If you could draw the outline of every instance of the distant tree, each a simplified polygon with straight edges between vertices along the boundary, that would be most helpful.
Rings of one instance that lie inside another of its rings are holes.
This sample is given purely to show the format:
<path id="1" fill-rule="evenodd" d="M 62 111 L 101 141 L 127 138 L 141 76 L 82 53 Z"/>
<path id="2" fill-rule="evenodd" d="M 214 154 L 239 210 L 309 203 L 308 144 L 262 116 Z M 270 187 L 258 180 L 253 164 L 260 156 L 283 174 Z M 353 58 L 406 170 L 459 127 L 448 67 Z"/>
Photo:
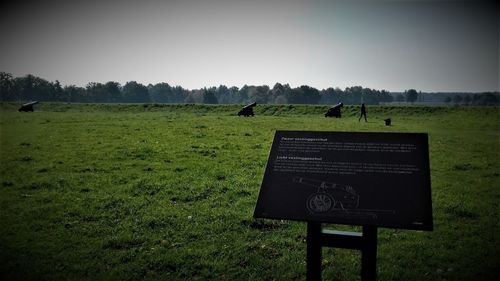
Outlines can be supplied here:
<path id="1" fill-rule="evenodd" d="M 301 89 L 299 88 L 294 88 L 290 90 L 292 91 L 288 91 L 285 97 L 286 97 L 287 101 L 292 104 L 303 104 L 305 99 L 304 100 L 304 95 Z"/>
<path id="2" fill-rule="evenodd" d="M 452 99 L 450 96 L 447 96 L 444 100 L 445 103 L 451 103 Z"/>
<path id="3" fill-rule="evenodd" d="M 4 101 L 13 101 L 17 99 L 15 94 L 13 90 L 13 76 L 9 73 L 4 72 L 0 72 L 0 99 Z"/>
<path id="4" fill-rule="evenodd" d="M 316 88 L 305 85 L 300 87 L 303 91 L 305 96 L 305 103 L 310 104 L 318 104 L 321 98 L 319 91 Z"/>
<path id="5" fill-rule="evenodd" d="M 248 99 L 248 94 L 251 87 L 245 84 L 238 92 L 236 96 L 236 103 L 247 103 Z"/>
<path id="6" fill-rule="evenodd" d="M 102 103 L 106 103 L 110 102 L 111 99 L 109 94 L 106 90 L 104 84 L 95 82 L 91 82 L 87 84 L 86 88 L 87 94 L 90 98 L 90 101 L 93 102 Z"/>
<path id="7" fill-rule="evenodd" d="M 65 95 L 64 91 L 59 81 L 51 82 L 41 78 L 29 74 L 23 77 L 18 77 L 14 78 L 10 73 L 0 72 L 0 99 L 3 100 L 12 101 L 16 100 L 19 101 L 23 100 L 26 101 L 30 100 L 47 101 L 65 101 L 68 99 Z"/>
<path id="8" fill-rule="evenodd" d="M 91 101 L 87 99 L 86 91 L 84 88 L 75 86 L 76 85 L 70 85 L 68 86 L 62 87 L 68 102 L 89 102 Z"/>
<path id="9" fill-rule="evenodd" d="M 123 87 L 122 91 L 123 91 L 123 102 L 142 103 L 149 103 L 150 101 L 149 91 L 148 91 L 147 87 L 135 81 L 131 81 L 126 83 Z"/>
<path id="10" fill-rule="evenodd" d="M 382 90 L 381 93 L 381 98 L 382 100 L 380 101 L 387 102 L 392 102 L 394 101 L 394 97 L 390 94 L 390 92 L 386 90 Z"/>
<path id="11" fill-rule="evenodd" d="M 268 86 L 266 85 L 262 85 L 264 86 L 249 86 L 248 89 L 248 100 L 251 101 L 257 102 L 259 104 L 264 104 L 268 103 L 270 95 L 270 90 Z"/>
<path id="12" fill-rule="evenodd" d="M 66 101 L 67 99 L 65 96 L 65 94 L 61 85 L 59 81 L 57 79 L 55 82 L 51 83 L 52 88 L 51 91 L 51 100 L 56 101 Z"/>
<path id="13" fill-rule="evenodd" d="M 230 92 L 228 88 L 224 85 L 220 85 L 215 91 L 215 95 L 219 104 L 229 104 L 231 101 Z"/>
<path id="14" fill-rule="evenodd" d="M 306 85 L 304 85 L 293 89 L 285 95 L 287 99 L 290 103 L 299 104 L 316 104 L 320 101 L 321 97 L 319 92 L 317 89 L 310 87 Z"/>
<path id="15" fill-rule="evenodd" d="M 239 88 L 234 86 L 229 88 L 230 102 L 231 103 L 239 103 L 238 98 Z"/>
<path id="16" fill-rule="evenodd" d="M 284 95 L 284 88 L 282 84 L 280 83 L 275 83 L 275 84 L 272 89 L 270 89 L 268 93 L 269 97 L 268 96 L 269 102 L 270 103 L 276 103 L 277 98 Z"/>
<path id="17" fill-rule="evenodd" d="M 472 97 L 472 104 L 474 105 L 478 105 L 479 103 L 480 98 L 480 94 L 474 94 Z"/>
<path id="18" fill-rule="evenodd" d="M 107 94 L 109 102 L 117 103 L 118 102 L 122 102 L 123 98 L 122 96 L 121 87 L 119 83 L 118 82 L 110 81 L 105 84 L 104 85 L 104 91 L 108 93 Z"/>
<path id="19" fill-rule="evenodd" d="M 466 106 L 470 105 L 470 104 L 472 100 L 472 99 L 470 95 L 466 95 L 463 100 L 463 101 Z"/>
<path id="20" fill-rule="evenodd" d="M 215 95 L 213 90 L 205 90 L 203 96 L 203 103 L 208 104 L 218 104 L 218 101 Z"/>
<path id="21" fill-rule="evenodd" d="M 401 94 L 398 94 L 396 97 L 396 101 L 399 102 L 403 102 L 405 101 L 405 97 Z"/>
<path id="22" fill-rule="evenodd" d="M 36 99 L 36 95 L 37 87 L 36 77 L 30 74 L 27 75 L 23 77 L 18 77 L 14 79 L 14 84 L 15 90 L 18 94 L 19 99 L 24 101 Z"/>
<path id="23" fill-rule="evenodd" d="M 406 91 L 406 101 L 412 103 L 416 101 L 418 97 L 418 92 L 414 89 L 408 89 L 410 90 Z"/>
<path id="24" fill-rule="evenodd" d="M 44 79 L 29 74 L 23 77 L 18 77 L 13 80 L 13 90 L 17 92 L 19 96 L 19 99 L 26 101 L 31 100 L 46 101 L 50 101 L 54 99 L 54 85 L 48 81 Z"/>
<path id="25" fill-rule="evenodd" d="M 342 102 L 342 98 L 343 92 L 341 89 L 337 88 L 330 88 L 320 91 L 321 97 L 320 103 L 325 104 L 336 104 L 340 102 Z"/>
<path id="26" fill-rule="evenodd" d="M 362 88 L 361 91 L 361 102 L 367 104 L 376 104 L 376 97 L 375 93 L 372 89 L 368 88 Z"/>
<path id="27" fill-rule="evenodd" d="M 292 90 L 289 85 L 290 84 L 286 84 L 276 83 L 273 87 L 273 88 L 268 91 L 268 101 L 271 103 L 280 104 L 284 104 L 288 103 L 287 96 L 289 96 L 292 91 Z"/>
<path id="28" fill-rule="evenodd" d="M 204 95 L 207 90 L 206 88 L 202 88 L 204 89 L 192 90 L 191 90 L 189 94 L 191 97 L 193 101 L 193 103 L 203 103 L 204 97 Z"/>
<path id="29" fill-rule="evenodd" d="M 462 96 L 457 94 L 457 96 L 456 94 L 453 98 L 453 102 L 457 105 L 461 103 L 463 99 L 463 97 Z"/>
<path id="30" fill-rule="evenodd" d="M 194 98 L 193 93 L 191 93 L 187 95 L 184 101 L 184 103 L 190 104 L 194 104 L 195 103 L 195 99 Z"/>
<path id="31" fill-rule="evenodd" d="M 166 103 L 173 102 L 172 99 L 173 94 L 172 91 L 172 87 L 167 83 L 160 83 L 153 85 L 149 85 L 148 88 L 150 95 L 151 101 L 157 103 Z"/>
<path id="32" fill-rule="evenodd" d="M 479 105 L 486 106 L 490 106 L 499 105 L 500 101 L 500 96 L 498 92 L 494 93 L 486 92 L 487 93 L 483 93 L 479 94 L 479 99 L 477 104 Z"/>
<path id="33" fill-rule="evenodd" d="M 363 88 L 360 86 L 356 86 L 352 87 L 346 87 L 344 93 L 344 99 L 346 104 L 360 104 L 361 102 L 362 92 Z"/>
<path id="34" fill-rule="evenodd" d="M 172 102 L 176 103 L 180 103 L 186 98 L 189 93 L 189 91 L 185 89 L 180 86 L 176 86 L 172 88 Z"/>
<path id="35" fill-rule="evenodd" d="M 287 104 L 288 102 L 285 96 L 284 95 L 280 95 L 278 96 L 274 99 L 274 103 L 277 104 Z"/>
<path id="36" fill-rule="evenodd" d="M 280 83 L 275 83 L 275 84 L 271 90 L 270 89 L 270 94 L 272 97 L 272 99 L 274 99 L 278 96 L 284 95 L 285 87 Z"/>

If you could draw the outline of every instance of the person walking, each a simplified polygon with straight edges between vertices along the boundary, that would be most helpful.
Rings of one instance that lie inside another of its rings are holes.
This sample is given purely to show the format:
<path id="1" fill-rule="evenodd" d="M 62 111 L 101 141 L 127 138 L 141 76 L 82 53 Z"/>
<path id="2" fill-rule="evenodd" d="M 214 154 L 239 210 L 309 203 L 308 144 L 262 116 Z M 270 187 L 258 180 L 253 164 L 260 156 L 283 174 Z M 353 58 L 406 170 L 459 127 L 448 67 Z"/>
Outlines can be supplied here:
<path id="1" fill-rule="evenodd" d="M 364 115 L 365 122 L 367 122 L 366 108 L 364 103 L 361 104 L 360 112 L 360 116 L 358 121 L 359 123 L 361 119 Z"/>

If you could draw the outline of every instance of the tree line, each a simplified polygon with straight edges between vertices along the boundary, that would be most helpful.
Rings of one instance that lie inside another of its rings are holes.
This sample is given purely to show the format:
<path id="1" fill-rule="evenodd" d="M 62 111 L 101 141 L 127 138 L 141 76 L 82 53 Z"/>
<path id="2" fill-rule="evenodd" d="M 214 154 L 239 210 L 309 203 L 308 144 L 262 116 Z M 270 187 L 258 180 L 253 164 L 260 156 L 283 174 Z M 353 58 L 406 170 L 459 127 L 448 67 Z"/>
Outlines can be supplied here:
<path id="1" fill-rule="evenodd" d="M 497 91 L 497 93 L 491 93 L 471 94 L 465 93 L 459 94 L 455 94 L 452 96 L 448 96 L 443 100 L 448 104 L 460 105 L 469 106 L 478 106 L 476 105 L 483 106 L 496 105 L 500 105 L 500 96 Z"/>
<path id="2" fill-rule="evenodd" d="M 371 89 L 359 86 L 347 87 L 343 90 L 337 87 L 319 90 L 313 87 L 305 85 L 293 88 L 286 84 L 277 83 L 271 88 L 266 85 L 257 86 L 245 85 L 240 88 L 234 86 L 230 87 L 223 85 L 213 87 L 189 90 L 179 86 L 172 86 L 165 82 L 154 84 L 144 85 L 135 81 L 130 81 L 122 85 L 117 82 L 110 81 L 106 83 L 90 82 L 84 87 L 72 85 L 62 86 L 59 81 L 51 82 L 31 74 L 20 77 L 14 77 L 9 73 L 0 71 L 0 101 L 44 101 L 94 103 L 194 103 L 217 104 L 238 104 L 254 102 L 261 104 L 335 104 L 341 102 L 345 104 L 358 104 L 362 102 L 366 104 L 375 104 L 392 102 L 394 98 L 388 91 Z M 406 102 L 415 102 L 417 95 L 417 90 L 410 89 L 404 93 Z"/>

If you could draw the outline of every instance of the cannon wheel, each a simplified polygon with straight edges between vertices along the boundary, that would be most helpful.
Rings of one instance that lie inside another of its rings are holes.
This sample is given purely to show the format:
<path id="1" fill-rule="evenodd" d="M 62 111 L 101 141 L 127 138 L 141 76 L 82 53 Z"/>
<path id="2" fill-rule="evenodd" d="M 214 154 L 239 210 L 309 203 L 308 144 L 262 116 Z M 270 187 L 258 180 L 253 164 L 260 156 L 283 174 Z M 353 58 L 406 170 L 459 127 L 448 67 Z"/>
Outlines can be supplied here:
<path id="1" fill-rule="evenodd" d="M 309 196 L 306 202 L 307 209 L 312 213 L 325 213 L 332 209 L 336 204 L 336 203 L 332 196 L 325 192 L 318 192 Z"/>

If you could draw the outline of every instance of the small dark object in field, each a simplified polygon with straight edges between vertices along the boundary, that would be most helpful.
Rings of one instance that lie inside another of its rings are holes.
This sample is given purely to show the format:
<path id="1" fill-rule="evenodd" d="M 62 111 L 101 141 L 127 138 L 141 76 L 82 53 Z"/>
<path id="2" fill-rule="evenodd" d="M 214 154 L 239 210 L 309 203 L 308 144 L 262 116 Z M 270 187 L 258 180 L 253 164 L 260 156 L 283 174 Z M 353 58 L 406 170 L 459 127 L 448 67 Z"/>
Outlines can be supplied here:
<path id="1" fill-rule="evenodd" d="M 384 119 L 386 127 L 387 126 L 391 126 L 391 118 L 386 118 L 388 119 Z"/>
<path id="2" fill-rule="evenodd" d="M 32 102 L 26 103 L 21 106 L 18 110 L 20 112 L 32 112 L 34 111 L 33 106 L 34 105 L 39 103 L 38 101 L 34 101 Z"/>
<path id="3" fill-rule="evenodd" d="M 21 158 L 21 161 L 27 161 L 25 162 L 30 161 L 31 161 L 34 159 L 30 156 L 25 156 Z"/>
<path id="4" fill-rule="evenodd" d="M 8 181 L 4 181 L 3 183 L 2 181 L 2 185 L 5 187 L 10 187 L 14 185 L 12 182 Z"/>
<path id="5" fill-rule="evenodd" d="M 244 116 L 246 117 L 250 116 L 254 116 L 253 107 L 256 106 L 256 102 L 254 102 L 252 103 L 247 105 L 242 108 L 237 114 L 239 116 L 243 115 Z"/>
<path id="6" fill-rule="evenodd" d="M 341 118 L 341 108 L 343 107 L 343 103 L 338 103 L 338 104 L 330 108 L 324 115 L 326 117 L 332 117 Z"/>

